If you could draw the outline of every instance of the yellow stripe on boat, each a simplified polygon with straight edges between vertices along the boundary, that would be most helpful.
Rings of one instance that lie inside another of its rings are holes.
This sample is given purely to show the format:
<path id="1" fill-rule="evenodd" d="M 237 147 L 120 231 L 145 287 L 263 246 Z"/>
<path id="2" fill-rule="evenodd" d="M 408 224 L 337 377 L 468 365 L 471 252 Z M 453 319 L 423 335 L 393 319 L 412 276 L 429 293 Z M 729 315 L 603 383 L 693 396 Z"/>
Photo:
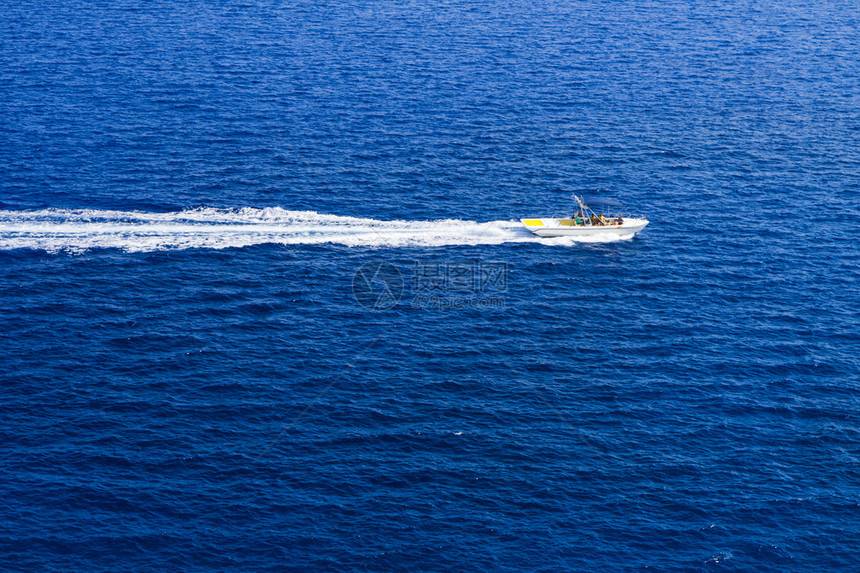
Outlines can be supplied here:
<path id="1" fill-rule="evenodd" d="M 524 219 L 523 222 L 526 226 L 543 226 L 543 223 L 541 219 Z"/>

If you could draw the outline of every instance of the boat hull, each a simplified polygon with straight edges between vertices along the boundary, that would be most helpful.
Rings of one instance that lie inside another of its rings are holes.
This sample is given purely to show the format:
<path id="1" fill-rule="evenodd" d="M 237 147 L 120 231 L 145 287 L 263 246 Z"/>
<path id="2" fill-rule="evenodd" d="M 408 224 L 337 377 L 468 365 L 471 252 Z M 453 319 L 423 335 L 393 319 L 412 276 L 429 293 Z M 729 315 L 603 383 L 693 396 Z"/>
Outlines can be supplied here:
<path id="1" fill-rule="evenodd" d="M 588 225 L 575 225 L 568 219 L 545 218 L 547 219 L 520 219 L 528 230 L 540 237 L 631 237 L 642 230 L 648 223 L 647 219 L 633 218 L 625 218 L 621 225 L 598 225 L 594 226 Z"/>

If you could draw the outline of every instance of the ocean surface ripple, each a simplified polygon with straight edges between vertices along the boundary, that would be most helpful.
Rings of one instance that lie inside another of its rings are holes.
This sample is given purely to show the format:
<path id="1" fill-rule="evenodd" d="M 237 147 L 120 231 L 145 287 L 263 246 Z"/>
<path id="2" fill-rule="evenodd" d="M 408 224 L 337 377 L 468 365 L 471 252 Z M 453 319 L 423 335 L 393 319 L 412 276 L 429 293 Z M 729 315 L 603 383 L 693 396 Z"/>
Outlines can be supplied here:
<path id="1" fill-rule="evenodd" d="M 0 569 L 12 571 L 318 571 L 379 570 L 622 571 L 855 571 L 860 569 L 860 306 L 857 236 L 860 215 L 860 13 L 852 2 L 684 1 L 471 3 L 455 0 L 296 2 L 185 1 L 88 3 L 60 0 L 4 4 L 0 21 L 0 437 Z M 516 220 L 570 210 L 569 192 L 596 188 L 648 217 L 650 225 L 633 240 L 594 243 L 537 239 Z"/>

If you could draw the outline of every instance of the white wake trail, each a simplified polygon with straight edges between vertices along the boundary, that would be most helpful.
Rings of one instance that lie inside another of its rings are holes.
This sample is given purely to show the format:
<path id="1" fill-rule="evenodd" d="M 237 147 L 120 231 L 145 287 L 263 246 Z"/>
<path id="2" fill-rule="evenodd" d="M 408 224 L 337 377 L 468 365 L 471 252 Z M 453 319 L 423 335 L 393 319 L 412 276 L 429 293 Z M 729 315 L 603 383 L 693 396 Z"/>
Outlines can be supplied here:
<path id="1" fill-rule="evenodd" d="M 0 250 L 35 249 L 50 252 L 81 252 L 98 248 L 115 248 L 130 252 L 142 252 L 199 248 L 221 249 L 270 243 L 287 245 L 332 243 L 354 247 L 435 247 L 451 245 L 494 245 L 506 243 L 533 243 L 568 246 L 584 242 L 602 242 L 624 240 L 616 238 L 602 239 L 540 238 L 533 235 L 518 221 L 499 221 L 481 222 L 451 219 L 430 221 L 380 220 L 323 214 L 312 211 L 293 211 L 274 207 L 261 209 L 254 208 L 228 209 L 202 208 L 169 213 L 127 211 L 49 209 L 28 211 L 0 211 Z"/>

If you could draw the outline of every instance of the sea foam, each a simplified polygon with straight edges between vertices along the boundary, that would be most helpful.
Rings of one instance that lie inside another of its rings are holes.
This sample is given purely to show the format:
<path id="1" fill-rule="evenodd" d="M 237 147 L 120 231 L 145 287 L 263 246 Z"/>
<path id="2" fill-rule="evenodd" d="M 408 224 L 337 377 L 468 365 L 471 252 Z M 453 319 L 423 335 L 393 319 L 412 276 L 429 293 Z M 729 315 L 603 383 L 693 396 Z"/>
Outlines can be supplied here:
<path id="1" fill-rule="evenodd" d="M 97 248 L 115 248 L 130 252 L 141 252 L 198 248 L 220 249 L 270 243 L 287 245 L 328 243 L 367 248 L 405 247 L 438 247 L 452 245 L 495 245 L 507 243 L 538 243 L 549 245 L 569 246 L 584 242 L 614 242 L 624 238 L 538 238 L 525 229 L 519 221 L 505 220 L 482 222 L 455 219 L 433 220 L 380 220 L 283 209 L 279 207 L 261 208 L 246 207 L 237 209 L 200 208 L 168 213 L 129 211 L 51 209 L 23 211 L 0 211 L 0 250 L 33 249 L 51 252 L 80 252 Z"/>

